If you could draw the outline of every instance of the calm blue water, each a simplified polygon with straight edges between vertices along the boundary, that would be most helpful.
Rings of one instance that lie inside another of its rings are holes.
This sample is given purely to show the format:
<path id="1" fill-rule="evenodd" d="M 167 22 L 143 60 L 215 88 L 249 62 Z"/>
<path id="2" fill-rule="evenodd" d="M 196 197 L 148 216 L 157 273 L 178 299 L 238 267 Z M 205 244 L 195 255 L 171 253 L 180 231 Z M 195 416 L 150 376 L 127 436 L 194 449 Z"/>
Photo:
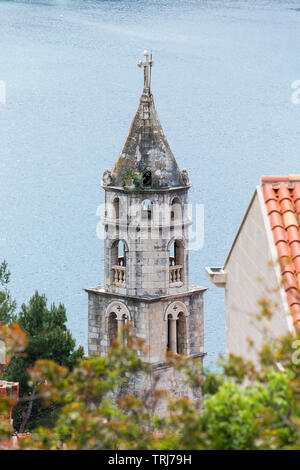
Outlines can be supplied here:
<path id="1" fill-rule="evenodd" d="M 102 1 L 76 0 L 4 1 L 0 3 L 0 80 L 6 81 L 7 103 L 0 106 L 0 259 L 6 258 L 13 274 L 11 288 L 18 302 L 27 301 L 36 289 L 47 294 L 50 301 L 66 303 L 71 331 L 82 345 L 87 343 L 87 297 L 81 288 L 101 283 L 103 279 L 103 246 L 96 236 L 96 208 L 105 198 L 100 183 L 103 169 L 112 167 L 122 146 L 137 105 L 142 86 L 141 73 L 136 65 L 145 48 L 152 49 L 155 61 L 152 84 L 159 114 L 170 144 L 180 166 L 188 168 L 194 185 L 190 196 L 192 203 L 201 202 L 205 205 L 205 242 L 203 250 L 191 253 L 191 281 L 208 286 L 203 267 L 223 263 L 244 212 L 261 174 L 299 173 L 300 123 L 300 107 L 291 103 L 291 83 L 300 77 L 300 1 L 249 1 L 152 0 Z M 205 300 L 206 351 L 210 362 L 224 349 L 224 291 L 210 285 Z"/>

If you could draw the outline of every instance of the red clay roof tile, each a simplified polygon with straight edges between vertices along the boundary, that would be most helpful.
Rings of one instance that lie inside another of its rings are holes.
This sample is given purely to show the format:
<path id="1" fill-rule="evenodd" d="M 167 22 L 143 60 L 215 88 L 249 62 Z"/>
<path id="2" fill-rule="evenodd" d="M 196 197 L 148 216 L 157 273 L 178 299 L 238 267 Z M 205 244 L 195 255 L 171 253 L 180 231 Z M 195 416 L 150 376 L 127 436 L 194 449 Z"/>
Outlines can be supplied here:
<path id="1" fill-rule="evenodd" d="M 296 211 L 299 217 L 300 215 L 300 200 L 299 197 L 296 201 L 295 199 L 295 203 Z"/>
<path id="2" fill-rule="evenodd" d="M 294 186 L 293 196 L 295 201 L 299 199 L 300 199 L 300 183 L 296 183 Z"/>
<path id="3" fill-rule="evenodd" d="M 294 261 L 295 271 L 297 274 L 300 273 L 300 253 L 298 256 L 294 258 Z"/>
<path id="4" fill-rule="evenodd" d="M 289 226 L 286 231 L 291 244 L 300 242 L 300 237 L 299 228 L 295 226 Z"/>
<path id="5" fill-rule="evenodd" d="M 263 192 L 274 241 L 281 264 L 281 271 L 284 288 L 287 296 L 287 300 L 293 316 L 293 321 L 297 330 L 300 330 L 300 230 L 299 226 L 300 208 L 300 175 L 289 175 L 287 176 L 263 176 L 261 179 L 263 186 Z"/>
<path id="6" fill-rule="evenodd" d="M 290 258 L 291 256 L 291 255 L 288 243 L 289 242 L 285 241 L 280 240 L 276 245 L 279 258 Z M 274 240 L 276 244 L 276 240 L 274 238 Z"/>
<path id="7" fill-rule="evenodd" d="M 278 192 L 278 199 L 280 202 L 285 199 L 290 200 L 290 193 L 286 184 L 282 183 L 281 182 Z"/>
<path id="8" fill-rule="evenodd" d="M 283 283 L 286 290 L 287 290 L 293 287 L 293 288 L 297 288 L 297 284 L 296 282 L 295 275 L 294 274 L 290 272 L 285 272 L 287 273 L 283 274 Z"/>
<path id="9" fill-rule="evenodd" d="M 276 245 L 279 241 L 283 241 L 286 242 L 287 240 L 287 236 L 286 232 L 284 228 L 279 226 L 274 226 L 273 231 L 273 235 L 275 243 Z"/>
<path id="10" fill-rule="evenodd" d="M 271 185 L 264 185 L 263 188 L 264 199 L 266 203 L 270 200 L 277 200 L 275 193 Z"/>
<path id="11" fill-rule="evenodd" d="M 295 288 L 289 288 L 286 292 L 287 297 L 288 301 L 290 307 L 295 304 L 299 305 L 299 293 L 297 289 Z"/>
<path id="12" fill-rule="evenodd" d="M 284 228 L 284 226 L 282 218 L 280 213 L 278 212 L 272 212 L 270 215 L 270 219 L 272 229 L 273 228 L 277 226 Z"/>
<path id="13" fill-rule="evenodd" d="M 298 174 L 290 174 L 292 175 L 282 176 L 262 176 L 261 179 L 262 183 L 282 182 L 289 182 L 300 181 L 300 175 Z"/>
<path id="14" fill-rule="evenodd" d="M 299 290 L 300 288 L 300 273 L 297 273 L 296 276 L 297 282 L 297 286 Z"/>
<path id="15" fill-rule="evenodd" d="M 299 321 L 300 319 L 300 306 L 299 304 L 295 304 L 294 306 L 293 304 L 292 310 L 294 313 L 299 315 Z"/>
<path id="16" fill-rule="evenodd" d="M 281 213 L 280 212 L 280 208 L 278 202 L 275 200 L 271 199 L 266 203 L 267 207 L 267 211 L 269 215 L 273 211 Z"/>
<path id="17" fill-rule="evenodd" d="M 263 183 L 268 182 L 288 181 L 289 181 L 289 177 L 287 176 L 265 176 L 265 175 L 261 177 L 261 180 Z"/>
<path id="18" fill-rule="evenodd" d="M 281 271 L 282 276 L 285 277 L 286 274 L 289 273 L 293 274 L 294 276 L 294 271 L 292 263 L 284 263 L 284 264 Z"/>
<path id="19" fill-rule="evenodd" d="M 281 214 L 282 213 L 284 213 L 288 211 L 294 212 L 294 209 L 292 201 L 289 199 L 283 199 L 280 203 Z"/>
<path id="20" fill-rule="evenodd" d="M 286 229 L 291 226 L 299 227 L 298 226 L 298 222 L 296 216 L 297 215 L 293 212 L 289 211 L 288 212 L 284 212 L 282 215 L 284 223 L 284 225 Z"/>

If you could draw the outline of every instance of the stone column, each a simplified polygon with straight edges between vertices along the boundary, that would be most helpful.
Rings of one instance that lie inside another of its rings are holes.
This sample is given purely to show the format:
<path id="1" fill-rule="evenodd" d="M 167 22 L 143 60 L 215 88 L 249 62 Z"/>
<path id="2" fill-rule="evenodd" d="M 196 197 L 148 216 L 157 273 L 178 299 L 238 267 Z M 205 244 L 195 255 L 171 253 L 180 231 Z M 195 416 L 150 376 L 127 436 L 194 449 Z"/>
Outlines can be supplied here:
<path id="1" fill-rule="evenodd" d="M 175 355 L 177 352 L 177 336 L 176 319 L 170 318 L 169 326 L 170 328 L 170 349 Z"/>
<path id="2" fill-rule="evenodd" d="M 118 327 L 118 337 L 120 341 L 122 338 L 122 333 L 123 323 L 123 319 L 117 319 Z"/>

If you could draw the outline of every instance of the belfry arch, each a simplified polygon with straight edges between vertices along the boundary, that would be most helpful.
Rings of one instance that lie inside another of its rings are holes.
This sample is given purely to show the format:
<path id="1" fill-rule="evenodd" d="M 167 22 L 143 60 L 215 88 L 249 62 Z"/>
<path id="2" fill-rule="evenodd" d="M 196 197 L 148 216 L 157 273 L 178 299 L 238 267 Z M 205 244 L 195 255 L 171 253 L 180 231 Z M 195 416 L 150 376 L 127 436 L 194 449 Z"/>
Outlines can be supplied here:
<path id="1" fill-rule="evenodd" d="M 172 238 L 170 242 L 168 247 L 169 251 L 169 284 L 172 288 L 172 286 L 180 286 L 184 283 L 185 261 L 185 242 L 181 239 Z"/>
<path id="2" fill-rule="evenodd" d="M 179 196 L 175 196 L 172 200 L 171 204 L 170 215 L 171 224 L 173 223 L 177 224 L 181 222 L 182 218 L 182 208 L 180 199 L 177 197 Z"/>
<path id="3" fill-rule="evenodd" d="M 113 343 L 116 339 L 121 337 L 122 330 L 127 323 L 131 321 L 131 315 L 129 310 L 125 304 L 121 302 L 113 302 L 108 305 L 105 315 L 106 321 L 106 327 L 108 343 L 108 348 L 112 347 Z"/>
<path id="4" fill-rule="evenodd" d="M 189 350 L 188 345 L 188 330 L 187 319 L 189 315 L 189 311 L 184 303 L 179 301 L 175 301 L 169 305 L 165 312 L 164 319 L 166 323 L 167 349 L 171 351 L 176 354 L 183 354 L 187 355 Z"/>
<path id="5" fill-rule="evenodd" d="M 119 197 L 115 197 L 113 201 L 113 216 L 116 220 L 117 222 L 120 218 L 120 199 Z"/>
<path id="6" fill-rule="evenodd" d="M 111 283 L 118 287 L 126 287 L 126 269 L 127 261 L 128 249 L 127 245 L 124 240 L 120 239 L 121 240 L 117 239 L 112 242 L 110 251 L 111 267 Z"/>

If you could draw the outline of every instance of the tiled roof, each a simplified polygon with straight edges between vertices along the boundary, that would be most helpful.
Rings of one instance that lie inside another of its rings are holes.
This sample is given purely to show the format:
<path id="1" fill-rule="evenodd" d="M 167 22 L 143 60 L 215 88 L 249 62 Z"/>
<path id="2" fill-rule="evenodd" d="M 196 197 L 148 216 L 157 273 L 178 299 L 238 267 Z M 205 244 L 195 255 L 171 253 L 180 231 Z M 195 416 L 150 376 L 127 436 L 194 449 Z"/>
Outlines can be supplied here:
<path id="1" fill-rule="evenodd" d="M 274 241 L 280 262 L 283 281 L 283 286 L 286 292 L 288 303 L 292 313 L 294 324 L 297 330 L 300 330 L 300 227 L 300 175 L 290 175 L 288 176 L 264 176 L 261 178 L 263 186 L 263 192 Z"/>

